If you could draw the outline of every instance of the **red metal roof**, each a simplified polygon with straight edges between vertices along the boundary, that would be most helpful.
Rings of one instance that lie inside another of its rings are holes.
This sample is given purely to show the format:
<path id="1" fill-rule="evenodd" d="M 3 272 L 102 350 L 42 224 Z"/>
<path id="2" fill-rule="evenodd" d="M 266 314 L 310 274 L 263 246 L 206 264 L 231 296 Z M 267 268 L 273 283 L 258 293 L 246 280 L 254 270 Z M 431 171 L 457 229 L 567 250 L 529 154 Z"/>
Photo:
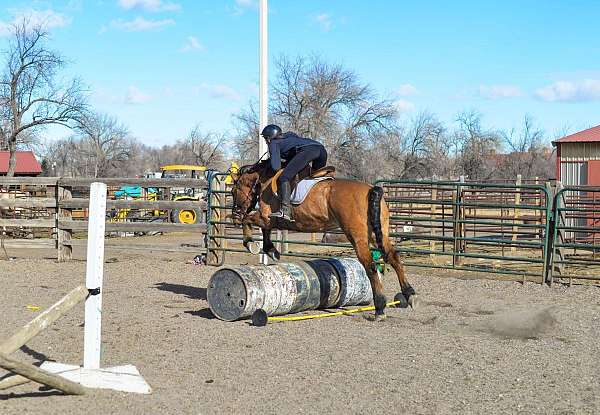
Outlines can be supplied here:
<path id="1" fill-rule="evenodd" d="M 552 142 L 554 144 L 558 143 L 571 142 L 600 142 L 600 125 L 581 131 L 577 133 L 566 136 Z"/>
<path id="2" fill-rule="evenodd" d="M 31 175 L 41 175 L 42 169 L 40 164 L 35 157 L 33 151 L 17 151 L 17 158 L 15 174 L 24 175 L 24 174 Z M 0 174 L 6 174 L 8 170 L 9 160 L 10 155 L 9 151 L 0 151 Z"/>

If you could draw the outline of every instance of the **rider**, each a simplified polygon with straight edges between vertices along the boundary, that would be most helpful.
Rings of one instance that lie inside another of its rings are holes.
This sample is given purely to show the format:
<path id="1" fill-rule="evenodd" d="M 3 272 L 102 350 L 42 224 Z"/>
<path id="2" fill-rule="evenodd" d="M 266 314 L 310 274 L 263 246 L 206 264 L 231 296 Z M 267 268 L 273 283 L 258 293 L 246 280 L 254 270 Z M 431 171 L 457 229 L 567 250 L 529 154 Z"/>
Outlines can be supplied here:
<path id="1" fill-rule="evenodd" d="M 291 180 L 312 161 L 312 171 L 320 169 L 326 166 L 327 160 L 327 153 L 325 147 L 320 143 L 314 140 L 302 137 L 292 132 L 283 133 L 279 126 L 272 124 L 266 126 L 261 133 L 268 145 L 271 168 L 276 172 L 281 169 L 281 159 L 285 159 L 288 163 L 279 177 L 279 191 L 281 199 L 280 207 L 279 211 L 271 213 L 271 217 L 286 220 L 292 222 L 290 201 L 291 193 Z"/>

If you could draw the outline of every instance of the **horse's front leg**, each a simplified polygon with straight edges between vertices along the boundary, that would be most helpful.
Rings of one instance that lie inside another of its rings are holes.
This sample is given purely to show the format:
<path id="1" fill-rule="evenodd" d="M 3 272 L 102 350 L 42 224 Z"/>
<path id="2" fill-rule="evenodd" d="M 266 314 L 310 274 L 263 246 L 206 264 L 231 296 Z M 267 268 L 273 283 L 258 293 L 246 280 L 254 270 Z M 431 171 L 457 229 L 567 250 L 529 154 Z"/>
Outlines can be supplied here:
<path id="1" fill-rule="evenodd" d="M 268 255 L 271 259 L 276 260 L 280 260 L 280 254 L 273 243 L 271 239 L 271 234 L 272 230 L 269 228 L 261 228 L 263 237 L 263 247 L 262 249 L 264 253 Z"/>
<path id="2" fill-rule="evenodd" d="M 243 246 L 252 254 L 258 254 L 259 250 L 254 248 L 255 246 L 253 236 L 253 231 L 252 224 L 260 226 L 260 217 L 253 212 L 244 219 L 242 223 L 243 237 Z"/>

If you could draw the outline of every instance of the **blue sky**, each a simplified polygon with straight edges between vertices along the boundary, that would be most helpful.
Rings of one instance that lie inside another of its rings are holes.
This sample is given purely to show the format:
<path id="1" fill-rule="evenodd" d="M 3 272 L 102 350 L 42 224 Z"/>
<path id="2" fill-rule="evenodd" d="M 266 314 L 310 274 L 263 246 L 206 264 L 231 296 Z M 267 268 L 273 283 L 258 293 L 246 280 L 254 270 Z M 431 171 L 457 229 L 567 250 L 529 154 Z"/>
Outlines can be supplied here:
<path id="1" fill-rule="evenodd" d="M 446 1 L 270 0 L 270 57 L 318 54 L 332 62 L 338 62 L 355 71 L 363 81 L 372 85 L 382 96 L 395 100 L 407 119 L 423 109 L 437 114 L 443 122 L 451 123 L 457 112 L 473 108 L 482 113 L 484 124 L 495 129 L 516 127 L 527 113 L 551 136 L 565 127 L 574 130 L 600 124 L 600 1 Z M 71 61 L 67 74 L 79 76 L 89 86 L 93 108 L 117 116 L 137 138 L 150 145 L 169 144 L 182 137 L 197 123 L 205 130 L 232 130 L 232 115 L 258 96 L 258 17 L 256 0 L 102 0 L 40 1 L 0 0 L 0 47 L 6 48 L 6 25 L 25 14 L 48 23 L 52 34 L 51 45 Z M 55 128 L 47 133 L 53 139 L 67 133 Z"/>

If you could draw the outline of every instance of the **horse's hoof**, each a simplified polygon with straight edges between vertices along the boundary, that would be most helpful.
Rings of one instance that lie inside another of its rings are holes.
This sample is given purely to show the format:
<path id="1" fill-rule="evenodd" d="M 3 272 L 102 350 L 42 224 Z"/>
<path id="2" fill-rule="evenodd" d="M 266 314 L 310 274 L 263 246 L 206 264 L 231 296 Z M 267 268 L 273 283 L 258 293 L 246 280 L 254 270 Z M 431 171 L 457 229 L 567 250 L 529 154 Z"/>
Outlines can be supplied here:
<path id="1" fill-rule="evenodd" d="M 279 260 L 281 257 L 277 248 L 271 248 L 266 250 L 261 251 L 274 261 L 279 261 Z"/>
<path id="2" fill-rule="evenodd" d="M 260 246 L 258 242 L 255 242 L 251 240 L 249 241 L 245 241 L 244 240 L 243 245 L 247 250 L 248 252 L 254 255 L 256 255 L 260 253 Z"/>
<path id="3" fill-rule="evenodd" d="M 395 307 L 400 308 L 407 308 L 409 304 L 409 300 L 408 302 L 406 298 L 403 293 L 397 293 L 394 297 L 394 301 L 397 302 L 398 302 L 395 306 Z"/>
<path id="4" fill-rule="evenodd" d="M 384 314 L 376 314 L 373 320 L 374 321 L 378 322 L 385 321 L 386 319 L 386 315 Z"/>
<path id="5" fill-rule="evenodd" d="M 279 261 L 281 257 L 279 251 L 275 248 L 270 248 L 266 253 L 271 259 Z"/>
<path id="6" fill-rule="evenodd" d="M 416 309 L 418 304 L 418 296 L 414 294 L 408 298 L 408 304 L 412 307 L 410 308 Z"/>

